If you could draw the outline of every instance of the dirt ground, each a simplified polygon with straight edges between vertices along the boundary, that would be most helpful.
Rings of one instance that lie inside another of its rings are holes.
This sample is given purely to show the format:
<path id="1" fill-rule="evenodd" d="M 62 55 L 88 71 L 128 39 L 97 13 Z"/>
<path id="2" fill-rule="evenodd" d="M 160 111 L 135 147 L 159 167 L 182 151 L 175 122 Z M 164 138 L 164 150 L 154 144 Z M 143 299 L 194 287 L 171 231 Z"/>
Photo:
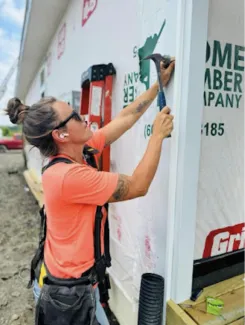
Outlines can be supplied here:
<path id="1" fill-rule="evenodd" d="M 32 289 L 27 289 L 30 260 L 37 245 L 39 224 L 39 208 L 31 193 L 27 188 L 23 177 L 24 161 L 21 152 L 15 153 L 0 154 L 0 325 L 34 325 L 34 302 L 32 293 Z"/>

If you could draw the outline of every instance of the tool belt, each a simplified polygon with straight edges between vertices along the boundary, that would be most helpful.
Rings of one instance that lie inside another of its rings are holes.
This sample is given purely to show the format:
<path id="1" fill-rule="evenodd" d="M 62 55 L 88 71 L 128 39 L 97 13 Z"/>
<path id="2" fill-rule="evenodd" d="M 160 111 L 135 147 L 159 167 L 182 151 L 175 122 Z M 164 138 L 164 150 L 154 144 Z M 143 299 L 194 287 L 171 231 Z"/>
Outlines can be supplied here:
<path id="1" fill-rule="evenodd" d="M 35 325 L 85 325 L 99 325 L 95 315 L 96 307 L 96 301 L 94 288 L 84 280 L 84 285 L 81 280 L 74 282 L 73 285 L 69 282 L 69 286 L 63 285 L 58 285 L 55 283 L 50 282 L 49 278 L 46 278 L 36 307 Z"/>
<path id="2" fill-rule="evenodd" d="M 106 272 L 106 268 L 111 266 L 111 259 L 109 249 L 109 223 L 107 218 L 104 231 L 104 243 L 105 251 L 103 255 L 101 253 L 101 236 L 102 206 L 97 206 L 95 218 L 94 243 L 94 252 L 95 262 L 92 268 L 83 273 L 79 279 L 65 279 L 57 278 L 51 275 L 44 261 L 44 249 L 47 229 L 45 207 L 43 206 L 40 211 L 41 223 L 39 238 L 39 244 L 35 254 L 31 262 L 29 288 L 32 286 L 34 280 L 37 279 L 39 285 L 42 289 L 38 302 L 36 310 L 36 316 L 35 325 L 51 325 L 55 324 L 70 325 L 99 325 L 95 317 L 95 299 L 93 285 L 98 284 L 100 289 L 103 302 L 107 302 L 109 298 L 108 293 L 110 286 L 109 278 Z M 84 154 L 87 162 L 91 167 L 98 168 L 94 156 L 94 149 L 86 146 L 84 150 Z M 57 163 L 61 162 L 70 164 L 74 162 L 68 159 L 59 157 L 52 160 L 48 165 L 44 167 L 43 171 Z M 104 206 L 108 211 L 108 204 Z"/>

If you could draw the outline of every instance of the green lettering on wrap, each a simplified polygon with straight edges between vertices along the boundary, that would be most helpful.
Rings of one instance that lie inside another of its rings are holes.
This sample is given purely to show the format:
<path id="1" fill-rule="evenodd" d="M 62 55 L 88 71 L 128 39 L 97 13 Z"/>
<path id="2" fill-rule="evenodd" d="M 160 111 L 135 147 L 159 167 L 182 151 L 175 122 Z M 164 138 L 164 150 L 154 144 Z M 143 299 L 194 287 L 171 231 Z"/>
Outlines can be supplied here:
<path id="1" fill-rule="evenodd" d="M 234 66 L 234 70 L 240 71 L 244 71 L 244 53 L 241 55 L 240 56 L 240 51 L 243 51 L 244 52 L 245 48 L 244 46 L 242 46 L 236 45 L 235 47 L 235 51 Z M 243 65 L 240 65 L 240 61 L 243 62 Z"/>
<path id="2" fill-rule="evenodd" d="M 243 77 L 242 74 L 238 73 L 235 73 L 234 82 L 234 92 L 238 92 L 242 93 L 242 88 L 241 86 L 243 81 Z"/>
<path id="3" fill-rule="evenodd" d="M 221 45 L 219 41 L 215 40 L 214 42 L 213 55 L 212 62 L 212 66 L 216 66 L 217 65 L 220 67 L 224 67 L 225 64 L 227 68 L 227 69 L 231 69 L 232 65 L 231 63 L 232 53 L 232 44 L 228 43 L 226 43 L 224 49 L 222 53 Z M 218 60 L 218 65 L 217 63 Z"/>
<path id="4" fill-rule="evenodd" d="M 226 100 L 226 107 L 230 107 L 229 106 L 232 108 L 234 104 L 234 95 L 229 96 L 227 93 Z"/>
<path id="5" fill-rule="evenodd" d="M 213 88 L 214 90 L 218 90 L 222 89 L 223 84 L 222 79 L 222 74 L 220 70 L 214 69 L 213 80 Z"/>
<path id="6" fill-rule="evenodd" d="M 205 86 L 207 83 L 208 89 L 211 89 L 212 88 L 211 83 L 211 75 L 210 70 L 208 67 L 205 72 Z"/>
<path id="7" fill-rule="evenodd" d="M 220 93 L 217 98 L 215 106 L 218 107 L 216 106 L 222 105 L 220 106 L 224 107 L 224 105 L 222 93 Z"/>
<path id="8" fill-rule="evenodd" d="M 228 83 L 232 83 L 232 78 L 233 72 L 231 71 L 225 71 L 224 76 L 224 90 L 227 91 L 231 91 L 232 89 L 232 84 L 230 85 L 228 85 Z"/>
<path id="9" fill-rule="evenodd" d="M 208 95 L 208 105 L 206 106 L 210 106 L 210 102 L 215 98 L 215 96 L 214 92 L 209 92 Z"/>

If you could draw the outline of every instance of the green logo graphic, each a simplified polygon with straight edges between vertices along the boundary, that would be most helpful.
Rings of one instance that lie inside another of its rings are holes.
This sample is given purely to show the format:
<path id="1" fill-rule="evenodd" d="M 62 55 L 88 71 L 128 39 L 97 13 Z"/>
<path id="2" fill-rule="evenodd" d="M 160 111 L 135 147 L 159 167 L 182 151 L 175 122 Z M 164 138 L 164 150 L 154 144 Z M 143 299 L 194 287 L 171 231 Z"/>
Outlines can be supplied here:
<path id="1" fill-rule="evenodd" d="M 166 23 L 165 19 L 162 25 L 158 34 L 154 34 L 154 35 L 147 38 L 144 44 L 138 51 L 140 70 L 140 79 L 141 83 L 145 84 L 147 90 L 148 88 L 149 90 L 150 82 L 150 60 L 143 60 L 145 57 L 153 53 L 164 28 Z"/>
<path id="2" fill-rule="evenodd" d="M 130 72 L 125 74 L 124 81 L 124 92 L 123 107 L 127 106 L 135 100 L 138 95 L 138 80 L 145 85 L 146 89 L 149 89 L 150 85 L 150 60 L 141 60 L 149 55 L 153 53 L 156 47 L 158 41 L 162 33 L 164 27 L 166 23 L 165 19 L 162 25 L 158 34 L 154 34 L 154 35 L 147 38 L 144 44 L 141 48 L 137 49 L 137 46 L 134 47 L 133 52 L 133 58 L 139 57 L 139 65 L 140 71 L 134 72 L 136 71 Z"/>

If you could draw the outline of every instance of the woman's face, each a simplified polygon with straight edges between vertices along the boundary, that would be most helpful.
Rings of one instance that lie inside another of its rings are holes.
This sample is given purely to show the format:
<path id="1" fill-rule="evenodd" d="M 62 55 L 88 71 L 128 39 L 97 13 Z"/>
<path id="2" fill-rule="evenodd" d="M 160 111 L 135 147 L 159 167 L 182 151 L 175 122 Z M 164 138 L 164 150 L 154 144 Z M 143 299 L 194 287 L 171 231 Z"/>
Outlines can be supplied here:
<path id="1" fill-rule="evenodd" d="M 92 136 L 93 134 L 92 132 L 85 121 L 84 117 L 82 115 L 81 118 L 81 122 L 74 118 L 71 118 L 66 124 L 66 132 L 63 132 L 68 134 L 67 141 L 68 139 L 70 143 L 77 144 L 83 144 L 87 142 Z M 59 101 L 57 101 L 52 105 L 53 107 L 56 111 L 59 117 L 59 122 L 63 121 L 69 117 L 73 111 L 72 107 L 67 104 L 67 103 Z"/>

